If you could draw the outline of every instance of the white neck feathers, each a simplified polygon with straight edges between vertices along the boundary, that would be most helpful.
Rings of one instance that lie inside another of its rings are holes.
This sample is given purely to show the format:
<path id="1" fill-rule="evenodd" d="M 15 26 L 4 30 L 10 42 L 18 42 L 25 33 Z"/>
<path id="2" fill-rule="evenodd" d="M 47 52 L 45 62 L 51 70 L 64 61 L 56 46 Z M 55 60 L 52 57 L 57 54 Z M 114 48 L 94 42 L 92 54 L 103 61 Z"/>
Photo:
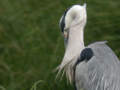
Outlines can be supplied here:
<path id="1" fill-rule="evenodd" d="M 69 30 L 69 35 L 68 44 L 67 44 L 63 60 L 62 61 L 62 62 L 59 67 L 59 72 L 61 72 L 61 70 L 65 70 L 63 71 L 67 74 L 66 75 L 70 82 L 72 82 L 73 78 L 73 71 L 74 73 L 73 69 L 74 65 L 77 60 L 77 59 L 80 55 L 81 52 L 84 48 L 83 33 L 83 27 L 81 27 L 78 25 L 74 27 L 71 27 Z"/>

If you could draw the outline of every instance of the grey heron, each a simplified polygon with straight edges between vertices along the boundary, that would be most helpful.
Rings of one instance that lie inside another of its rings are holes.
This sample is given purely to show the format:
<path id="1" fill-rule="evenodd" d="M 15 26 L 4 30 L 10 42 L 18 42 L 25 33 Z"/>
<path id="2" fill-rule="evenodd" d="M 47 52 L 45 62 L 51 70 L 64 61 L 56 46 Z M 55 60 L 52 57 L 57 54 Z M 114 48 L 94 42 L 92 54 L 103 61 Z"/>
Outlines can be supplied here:
<path id="1" fill-rule="evenodd" d="M 116 90 L 120 90 L 120 62 L 118 58 L 112 50 L 106 43 L 105 41 L 101 42 L 96 42 L 91 44 L 87 46 L 84 45 L 84 29 L 87 21 L 86 4 L 82 5 L 74 5 L 65 11 L 63 15 L 60 20 L 60 25 L 62 32 L 64 36 L 65 48 L 65 53 L 62 61 L 60 65 L 58 66 L 59 72 L 63 71 L 63 73 L 66 73 L 66 76 L 70 82 L 74 84 L 76 88 L 76 90 Z"/>

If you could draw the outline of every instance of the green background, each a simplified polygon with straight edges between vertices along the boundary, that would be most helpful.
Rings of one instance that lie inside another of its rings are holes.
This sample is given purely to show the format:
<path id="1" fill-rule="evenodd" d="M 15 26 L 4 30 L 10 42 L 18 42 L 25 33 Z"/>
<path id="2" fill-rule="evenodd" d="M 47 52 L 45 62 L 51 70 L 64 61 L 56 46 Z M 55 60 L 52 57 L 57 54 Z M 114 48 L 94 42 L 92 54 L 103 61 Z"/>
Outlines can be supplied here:
<path id="1" fill-rule="evenodd" d="M 74 4 L 79 4 L 84 2 L 81 0 L 0 0 L 0 90 L 74 90 L 73 86 L 66 82 L 65 76 L 62 80 L 55 80 L 55 77 L 57 73 L 52 71 L 60 64 L 64 53 L 64 43 L 59 26 L 59 20 L 64 11 L 69 7 Z M 114 50 L 118 57 L 120 57 L 120 0 L 87 0 L 87 8 L 88 18 L 87 25 L 85 29 L 85 44 L 87 45 L 90 43 L 97 41 L 107 40 L 108 41 L 108 45 Z M 37 83 L 37 87 L 35 86 Z"/>

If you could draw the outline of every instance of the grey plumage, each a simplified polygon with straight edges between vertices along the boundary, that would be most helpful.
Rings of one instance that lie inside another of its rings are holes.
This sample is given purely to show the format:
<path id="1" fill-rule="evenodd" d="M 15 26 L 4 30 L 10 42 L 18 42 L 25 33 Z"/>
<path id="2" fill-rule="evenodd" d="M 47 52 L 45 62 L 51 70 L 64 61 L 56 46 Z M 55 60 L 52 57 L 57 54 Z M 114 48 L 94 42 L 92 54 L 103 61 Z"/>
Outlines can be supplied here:
<path id="1" fill-rule="evenodd" d="M 88 47 L 92 49 L 94 53 L 94 56 L 87 62 L 84 61 L 80 63 L 76 66 L 75 74 L 75 78 L 77 90 L 80 90 L 80 88 L 83 88 L 83 90 L 120 90 L 120 64 L 119 60 L 112 50 L 104 43 L 106 42 L 96 42 L 98 43 L 91 44 L 86 47 Z"/>

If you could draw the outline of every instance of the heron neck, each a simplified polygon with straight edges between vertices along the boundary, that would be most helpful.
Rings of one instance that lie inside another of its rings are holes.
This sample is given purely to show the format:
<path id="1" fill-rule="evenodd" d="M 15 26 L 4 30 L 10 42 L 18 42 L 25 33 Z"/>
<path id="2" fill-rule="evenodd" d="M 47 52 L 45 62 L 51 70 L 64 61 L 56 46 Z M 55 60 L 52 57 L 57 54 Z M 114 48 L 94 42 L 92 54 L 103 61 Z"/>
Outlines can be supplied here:
<path id="1" fill-rule="evenodd" d="M 68 43 L 66 49 L 67 50 L 68 49 L 74 51 L 78 50 L 77 51 L 79 52 L 80 51 L 84 48 L 84 30 L 83 29 L 85 28 L 78 25 L 77 27 L 77 25 L 75 26 L 70 28 L 69 30 L 69 34 Z M 76 53 L 77 53 L 77 52 L 76 52 Z"/>
<path id="2" fill-rule="evenodd" d="M 83 35 L 84 37 L 84 30 L 83 32 L 84 27 L 78 26 L 74 26 L 76 27 L 71 27 L 69 30 L 69 34 L 68 41 L 65 52 L 63 60 L 63 64 L 65 64 L 63 66 L 68 63 L 72 61 L 75 61 L 77 57 L 78 58 L 80 54 L 80 53 L 84 47 L 84 40 Z"/>
<path id="3" fill-rule="evenodd" d="M 71 45 L 75 47 L 76 46 L 83 47 L 84 45 L 84 34 L 83 27 L 77 26 L 73 27 L 71 27 L 69 31 L 69 36 L 68 43 L 67 47 L 71 46 Z"/>
<path id="4" fill-rule="evenodd" d="M 69 77 L 70 83 L 72 81 L 73 77 L 73 69 L 70 69 L 74 67 L 75 62 L 76 62 L 78 57 L 79 57 L 81 52 L 84 48 L 84 40 L 83 35 L 84 37 L 84 30 L 83 32 L 84 27 L 78 26 L 74 26 L 76 27 L 71 27 L 69 30 L 69 35 L 67 44 L 63 60 L 62 61 L 62 62 L 59 67 L 59 71 L 61 71 L 63 68 L 66 73 L 68 79 Z"/>

